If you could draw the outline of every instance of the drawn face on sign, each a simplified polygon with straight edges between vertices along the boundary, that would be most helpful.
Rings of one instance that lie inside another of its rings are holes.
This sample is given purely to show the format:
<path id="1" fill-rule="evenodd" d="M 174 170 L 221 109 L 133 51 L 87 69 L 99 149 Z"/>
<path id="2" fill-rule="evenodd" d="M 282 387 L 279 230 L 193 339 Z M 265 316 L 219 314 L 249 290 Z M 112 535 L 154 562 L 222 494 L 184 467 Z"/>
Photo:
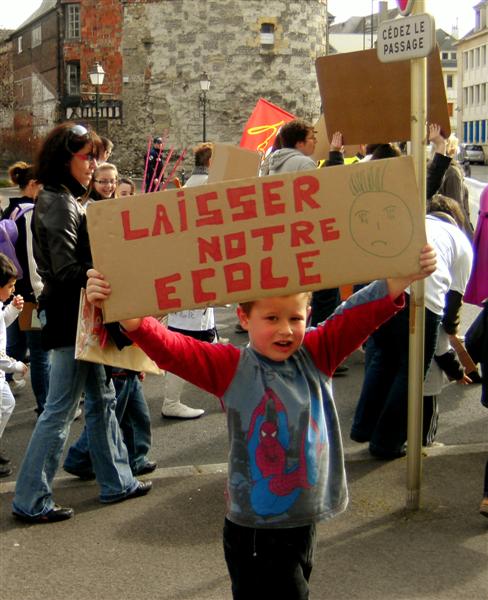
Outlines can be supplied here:
<path id="1" fill-rule="evenodd" d="M 388 191 L 364 192 L 355 198 L 350 211 L 350 229 L 352 238 L 359 247 L 369 254 L 381 257 L 395 257 L 399 255 L 409 246 L 413 233 L 412 216 L 405 202 L 398 196 Z"/>

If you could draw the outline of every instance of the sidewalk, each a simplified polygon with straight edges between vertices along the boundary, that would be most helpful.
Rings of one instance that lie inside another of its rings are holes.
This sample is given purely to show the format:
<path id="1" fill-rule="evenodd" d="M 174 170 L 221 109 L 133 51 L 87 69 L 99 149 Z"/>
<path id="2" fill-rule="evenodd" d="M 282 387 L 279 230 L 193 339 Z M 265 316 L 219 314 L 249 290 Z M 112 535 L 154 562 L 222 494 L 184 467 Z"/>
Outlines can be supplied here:
<path id="1" fill-rule="evenodd" d="M 58 477 L 55 485 L 57 501 L 75 507 L 75 518 L 61 523 L 31 526 L 16 522 L 10 517 L 13 483 L 0 484 L 1 541 L 0 546 L 0 586 L 3 600 L 222 600 L 232 598 L 220 539 L 224 510 L 225 464 L 156 470 L 153 478 L 154 488 L 147 497 L 105 507 L 97 501 L 96 483 L 81 483 L 69 477 Z M 406 459 L 383 463 L 366 458 L 363 450 L 350 454 L 347 464 L 351 500 L 348 510 L 341 516 L 319 525 L 317 554 L 311 580 L 311 598 L 317 600 L 485 600 L 488 596 L 488 520 L 478 514 L 485 460 L 488 454 L 488 443 L 433 449 L 423 462 L 422 508 L 417 512 L 405 512 Z"/>

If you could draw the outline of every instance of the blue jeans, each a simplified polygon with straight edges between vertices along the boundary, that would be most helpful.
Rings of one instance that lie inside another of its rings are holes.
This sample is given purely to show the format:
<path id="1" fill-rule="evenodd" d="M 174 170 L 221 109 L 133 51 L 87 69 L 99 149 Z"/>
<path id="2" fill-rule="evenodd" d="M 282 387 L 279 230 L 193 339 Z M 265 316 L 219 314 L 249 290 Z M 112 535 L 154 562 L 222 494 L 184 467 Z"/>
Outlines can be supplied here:
<path id="1" fill-rule="evenodd" d="M 409 329 L 409 309 L 408 305 L 379 328 L 369 339 L 367 343 L 368 360 L 363 385 L 354 416 L 351 432 L 352 439 L 361 442 L 369 441 L 372 453 L 393 454 L 401 451 L 407 438 L 408 407 Z M 440 317 L 426 309 L 425 320 L 424 376 L 429 366 L 434 354 Z"/>
<path id="2" fill-rule="evenodd" d="M 38 516 L 53 510 L 52 485 L 78 404 L 81 393 L 85 389 L 85 417 L 89 443 L 92 453 L 93 465 L 100 488 L 100 501 L 111 502 L 121 499 L 136 488 L 138 484 L 130 469 L 127 453 L 115 415 L 115 392 L 112 384 L 107 382 L 104 367 L 97 364 L 74 359 L 74 347 L 65 347 L 52 350 L 50 384 L 46 405 L 35 426 L 18 475 L 13 507 L 15 512 L 29 516 Z"/>
<path id="3" fill-rule="evenodd" d="M 147 455 L 151 446 L 151 427 L 149 410 L 142 390 L 142 386 L 136 373 L 132 372 L 122 376 L 118 376 L 118 369 L 113 369 L 114 376 L 113 381 L 116 393 L 116 404 L 115 413 L 121 429 L 128 453 L 130 466 L 133 473 L 137 473 L 148 462 Z M 70 472 L 75 472 L 88 475 L 92 472 L 92 461 L 90 456 L 87 430 L 86 425 L 79 439 L 70 447 L 63 466 Z"/>
<path id="4" fill-rule="evenodd" d="M 25 362 L 28 347 L 30 355 L 30 364 L 31 386 L 37 402 L 37 411 L 39 415 L 43 411 L 47 396 L 49 383 L 50 353 L 42 348 L 41 341 L 41 330 L 21 331 L 17 319 L 7 328 L 7 355 L 20 361 Z"/>

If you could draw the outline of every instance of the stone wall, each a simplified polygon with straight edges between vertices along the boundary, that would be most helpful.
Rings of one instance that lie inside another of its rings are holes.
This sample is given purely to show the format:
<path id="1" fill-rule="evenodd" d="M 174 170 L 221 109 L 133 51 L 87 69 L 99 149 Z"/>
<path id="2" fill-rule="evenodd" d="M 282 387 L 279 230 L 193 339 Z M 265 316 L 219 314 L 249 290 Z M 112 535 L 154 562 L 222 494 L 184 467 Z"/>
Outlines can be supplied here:
<path id="1" fill-rule="evenodd" d="M 326 8 L 324 0 L 123 0 L 123 34 L 122 38 L 124 119 L 122 124 L 110 123 L 109 134 L 116 144 L 115 158 L 121 172 L 141 174 L 149 136 L 169 134 L 167 146 L 180 150 L 202 141 L 202 116 L 198 104 L 200 75 L 205 71 L 212 83 L 207 97 L 210 102 L 207 120 L 207 140 L 238 144 L 245 123 L 258 99 L 262 97 L 297 115 L 314 122 L 320 113 L 320 100 L 315 71 L 315 59 L 325 53 Z M 260 32 L 262 23 L 272 23 L 275 29 L 275 43 L 271 46 L 261 45 Z M 192 160 L 190 151 L 185 166 L 190 171 Z"/>

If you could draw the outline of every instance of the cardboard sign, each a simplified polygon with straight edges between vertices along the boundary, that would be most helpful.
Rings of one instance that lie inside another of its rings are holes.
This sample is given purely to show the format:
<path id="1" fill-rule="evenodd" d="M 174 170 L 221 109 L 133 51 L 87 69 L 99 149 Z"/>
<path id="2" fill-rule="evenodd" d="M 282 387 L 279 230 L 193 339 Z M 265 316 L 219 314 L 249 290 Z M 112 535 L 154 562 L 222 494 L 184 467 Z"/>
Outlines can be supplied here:
<path id="1" fill-rule="evenodd" d="M 330 135 L 337 130 L 342 132 L 345 144 L 359 144 L 382 143 L 410 140 L 411 132 L 410 83 L 410 61 L 383 63 L 379 61 L 375 49 L 339 54 L 320 57 L 316 60 L 316 70 L 327 129 Z M 439 124 L 445 137 L 451 133 L 446 96 L 439 53 L 437 49 L 427 59 L 428 70 L 427 115 L 428 122 Z"/>
<path id="2" fill-rule="evenodd" d="M 404 276 L 417 271 L 420 249 L 425 243 L 424 206 L 418 200 L 418 191 L 411 156 L 351 165 L 234 181 L 91 203 L 86 210 L 94 267 L 104 274 L 112 287 L 112 297 L 104 304 L 106 322 L 146 315 L 159 315 L 185 309 L 238 302 L 263 297 L 289 294 L 302 290 L 320 289 L 391 276 Z"/>
<path id="3" fill-rule="evenodd" d="M 260 161 L 260 153 L 229 144 L 214 143 L 211 162 L 209 168 L 207 184 L 223 181 L 253 177 L 258 176 Z"/>

